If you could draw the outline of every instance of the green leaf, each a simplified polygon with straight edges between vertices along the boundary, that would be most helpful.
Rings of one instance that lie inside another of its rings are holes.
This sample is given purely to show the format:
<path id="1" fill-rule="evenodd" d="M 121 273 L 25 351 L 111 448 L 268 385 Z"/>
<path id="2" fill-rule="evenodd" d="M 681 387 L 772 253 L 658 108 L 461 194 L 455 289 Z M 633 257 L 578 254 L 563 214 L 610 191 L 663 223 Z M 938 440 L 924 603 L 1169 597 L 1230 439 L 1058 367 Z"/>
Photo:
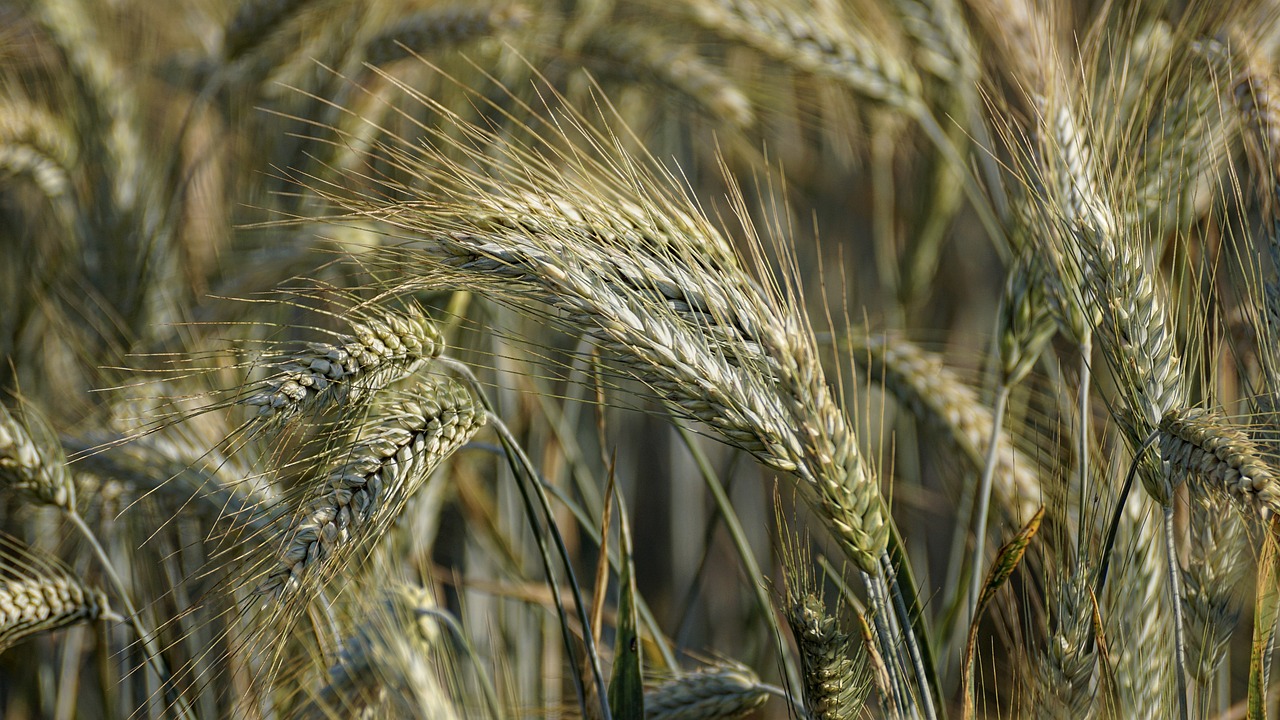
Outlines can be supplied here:
<path id="1" fill-rule="evenodd" d="M 645 716 L 640 643 L 637 630 L 636 594 L 630 530 L 626 512 L 621 506 L 619 514 L 620 556 L 619 592 L 615 654 L 608 694 L 610 711 L 614 720 L 644 720 Z"/>

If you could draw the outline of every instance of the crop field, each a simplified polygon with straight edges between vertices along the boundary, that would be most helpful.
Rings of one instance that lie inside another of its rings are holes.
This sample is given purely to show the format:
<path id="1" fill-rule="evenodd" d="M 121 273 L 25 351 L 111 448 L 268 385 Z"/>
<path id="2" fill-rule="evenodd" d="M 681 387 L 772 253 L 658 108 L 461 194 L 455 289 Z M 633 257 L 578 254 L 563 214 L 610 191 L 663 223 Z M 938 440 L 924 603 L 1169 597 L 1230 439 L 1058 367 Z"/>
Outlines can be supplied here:
<path id="1" fill-rule="evenodd" d="M 0 0 L 0 717 L 10 720 L 544 719 L 584 720 L 1134 718 L 1280 718 L 1280 681 L 1273 676 L 1280 584 L 1280 3 L 1265 0 Z"/>

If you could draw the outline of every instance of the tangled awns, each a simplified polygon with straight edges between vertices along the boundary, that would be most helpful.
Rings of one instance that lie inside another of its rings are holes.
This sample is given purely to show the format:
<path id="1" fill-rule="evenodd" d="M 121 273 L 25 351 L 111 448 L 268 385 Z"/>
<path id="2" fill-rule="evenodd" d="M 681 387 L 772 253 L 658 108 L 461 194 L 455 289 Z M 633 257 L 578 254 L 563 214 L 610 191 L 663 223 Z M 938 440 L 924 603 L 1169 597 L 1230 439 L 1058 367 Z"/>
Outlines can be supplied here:
<path id="1" fill-rule="evenodd" d="M 1280 717 L 1280 684 L 1272 676 L 1280 590 L 1280 3 L 1263 0 L 0 0 L 0 715 L 7 719 L 574 718 L 601 720 Z"/>

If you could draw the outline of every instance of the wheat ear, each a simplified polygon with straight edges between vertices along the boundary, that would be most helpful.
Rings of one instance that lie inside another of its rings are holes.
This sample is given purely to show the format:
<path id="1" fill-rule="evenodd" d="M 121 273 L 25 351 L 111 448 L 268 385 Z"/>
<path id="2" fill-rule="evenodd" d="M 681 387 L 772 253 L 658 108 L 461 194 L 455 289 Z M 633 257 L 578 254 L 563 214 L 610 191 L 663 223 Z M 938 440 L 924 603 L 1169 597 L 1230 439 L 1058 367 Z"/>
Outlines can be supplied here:
<path id="1" fill-rule="evenodd" d="M 256 409 L 258 418 L 265 421 L 283 421 L 316 411 L 325 406 L 359 402 L 389 383 L 406 376 L 425 361 L 438 355 L 444 349 L 444 342 L 434 324 L 418 309 L 412 308 L 404 313 L 378 309 L 358 312 L 351 321 L 352 335 L 339 337 L 335 342 L 310 343 L 300 352 L 275 361 L 275 371 L 244 403 Z"/>
<path id="2" fill-rule="evenodd" d="M 754 672 L 742 665 L 725 663 L 667 680 L 645 691 L 645 720 L 734 720 L 744 717 L 766 701 L 772 690 L 762 684 Z"/>
<path id="3" fill-rule="evenodd" d="M 153 635 L 143 622 L 130 597 L 128 590 L 96 535 L 80 515 L 76 505 L 75 485 L 67 465 L 64 447 L 44 417 L 32 406 L 26 405 L 16 414 L 0 404 L 0 481 L 27 494 L 38 501 L 58 508 L 83 536 L 92 549 L 125 608 L 128 619 L 139 636 L 147 661 L 164 687 L 170 701 L 168 709 L 180 718 L 192 718 L 190 707 L 170 682 L 170 676 Z"/>
<path id="4" fill-rule="evenodd" d="M 299 12 L 316 0 L 242 0 L 235 13 L 225 28 L 223 39 L 223 54 L 226 60 L 231 61 L 247 55 L 269 35 L 291 16 Z"/>
<path id="5" fill-rule="evenodd" d="M 344 641 L 337 661 L 329 668 L 325 684 L 313 693 L 314 697 L 290 717 L 319 720 L 340 716 L 361 717 L 379 712 L 394 716 L 430 717 L 434 720 L 451 720 L 459 716 L 446 689 L 440 682 L 433 655 L 442 651 L 433 637 L 424 630 L 435 628 L 420 623 L 420 615 L 431 610 L 430 594 L 408 587 L 386 589 L 371 601 L 363 601 L 355 610 L 362 621 L 351 636 Z"/>
<path id="6" fill-rule="evenodd" d="M 400 513 L 404 505 L 437 466 L 462 445 L 485 423 L 485 416 L 466 387 L 449 379 L 424 380 L 410 395 L 373 419 L 359 440 L 317 486 L 314 496 L 305 503 L 283 541 L 279 555 L 257 589 L 257 593 L 283 593 L 297 590 L 311 576 L 330 576 L 338 571 L 342 563 L 334 556 L 375 540 Z M 316 577 L 315 582 L 323 583 L 325 577 Z"/>
<path id="7" fill-rule="evenodd" d="M 1035 463 L 1016 449 L 1008 439 L 995 436 L 993 411 L 979 400 L 976 392 L 943 363 L 942 358 L 894 335 L 871 337 L 853 337 L 850 347 L 852 359 L 865 369 L 873 385 L 881 384 L 920 419 L 944 433 L 960 450 L 975 470 L 982 472 L 988 450 L 995 438 L 999 449 L 995 456 L 994 488 L 1003 507 L 1020 522 L 1030 518 L 1038 510 L 1042 490 Z"/>
<path id="8" fill-rule="evenodd" d="M 55 630 L 84 622 L 93 622 L 98 620 L 121 621 L 125 620 L 113 612 L 103 591 L 82 581 L 59 560 L 24 545 L 15 538 L 0 535 L 0 652 L 32 635 Z"/>
<path id="9" fill-rule="evenodd" d="M 629 26 L 617 26 L 595 32 L 588 36 L 580 51 L 589 56 L 604 59 L 603 70 L 666 87 L 695 103 L 711 116 L 739 128 L 750 126 L 755 121 L 752 103 L 733 81 L 708 63 L 689 48 L 672 43 L 660 34 Z"/>
<path id="10" fill-rule="evenodd" d="M 1210 488 L 1225 494 L 1264 516 L 1280 511 L 1280 485 L 1257 444 L 1242 431 L 1232 425 L 1221 415 L 1199 408 L 1171 409 L 1159 423 L 1159 442 L 1162 459 L 1171 466 L 1176 478 L 1186 478 L 1205 483 Z"/>
<path id="11" fill-rule="evenodd" d="M 705 0 L 696 4 L 697 17 L 709 29 L 745 43 L 796 69 L 833 79 L 871 99 L 914 113 L 921 111 L 920 81 L 914 69 L 892 54 L 879 42 L 856 31 L 845 22 L 821 22 L 816 16 L 778 6 L 767 0 Z"/>

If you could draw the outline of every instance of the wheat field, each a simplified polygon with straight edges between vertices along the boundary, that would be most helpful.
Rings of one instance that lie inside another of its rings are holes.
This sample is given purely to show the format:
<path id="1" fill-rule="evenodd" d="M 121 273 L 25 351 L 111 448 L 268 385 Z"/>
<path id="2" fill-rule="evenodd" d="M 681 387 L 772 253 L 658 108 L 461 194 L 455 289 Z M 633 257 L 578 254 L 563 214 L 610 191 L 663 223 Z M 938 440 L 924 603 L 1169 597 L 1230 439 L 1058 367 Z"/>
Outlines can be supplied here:
<path id="1" fill-rule="evenodd" d="M 1280 6 L 1269 0 L 473 0 L 0 0 L 0 715 L 11 720 L 365 718 L 665 720 L 740 718 L 1280 718 L 1280 690 L 1272 676 L 1280 595 Z"/>

